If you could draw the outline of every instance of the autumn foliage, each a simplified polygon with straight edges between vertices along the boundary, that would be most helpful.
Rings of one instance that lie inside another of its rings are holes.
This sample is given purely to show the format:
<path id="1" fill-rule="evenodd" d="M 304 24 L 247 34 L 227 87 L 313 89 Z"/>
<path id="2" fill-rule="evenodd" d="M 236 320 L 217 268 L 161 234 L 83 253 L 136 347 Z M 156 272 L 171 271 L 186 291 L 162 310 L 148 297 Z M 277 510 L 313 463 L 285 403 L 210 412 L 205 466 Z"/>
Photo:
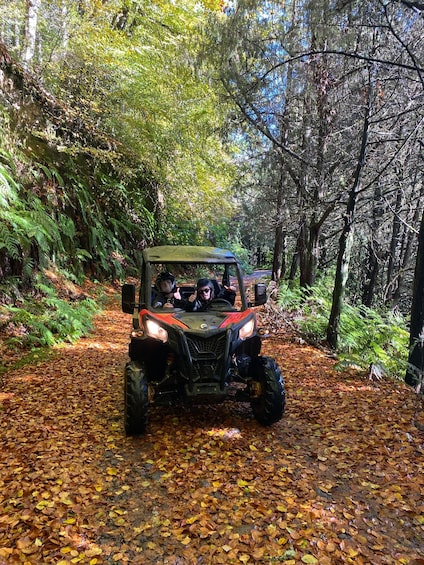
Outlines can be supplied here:
<path id="1" fill-rule="evenodd" d="M 159 407 L 152 409 L 148 433 L 140 438 L 126 438 L 123 429 L 123 367 L 126 359 L 129 319 L 120 313 L 118 298 L 112 308 L 99 316 L 93 336 L 57 349 L 53 360 L 7 373 L 0 395 L 1 448 L 0 465 L 0 564 L 189 564 L 252 563 L 320 564 L 424 564 L 424 513 L 423 432 L 414 425 L 418 402 L 411 388 L 401 383 L 371 381 L 359 375 L 334 372 L 334 361 L 326 353 L 297 343 L 282 331 L 264 342 L 265 351 L 277 359 L 286 378 L 287 408 L 283 421 L 264 429 L 254 420 L 248 405 L 227 403 L 206 407 Z"/>

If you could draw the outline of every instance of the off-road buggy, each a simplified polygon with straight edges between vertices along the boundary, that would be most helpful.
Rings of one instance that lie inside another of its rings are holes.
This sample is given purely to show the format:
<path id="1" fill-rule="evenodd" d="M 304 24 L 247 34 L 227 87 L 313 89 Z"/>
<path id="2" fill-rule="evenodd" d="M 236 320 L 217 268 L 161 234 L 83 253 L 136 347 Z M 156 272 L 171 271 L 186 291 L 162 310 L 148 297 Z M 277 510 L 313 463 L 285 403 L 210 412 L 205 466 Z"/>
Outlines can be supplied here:
<path id="1" fill-rule="evenodd" d="M 133 326 L 129 347 L 129 360 L 125 367 L 125 427 L 127 435 L 140 434 L 146 431 L 149 404 L 168 405 L 178 401 L 186 401 L 201 404 L 219 402 L 228 399 L 250 403 L 255 417 L 262 425 L 269 425 L 281 419 L 285 405 L 285 390 L 281 372 L 274 359 L 260 355 L 261 337 L 253 307 L 266 303 L 266 284 L 257 283 L 253 286 L 248 299 L 239 262 L 232 252 L 220 248 L 188 246 L 159 246 L 143 250 L 140 290 L 136 301 L 136 285 L 124 284 L 122 288 L 122 310 L 133 315 Z M 194 293 L 196 280 L 205 276 L 221 288 L 230 284 L 238 290 L 234 304 L 221 298 L 212 301 L 208 310 L 201 312 L 189 312 L 183 308 L 167 307 L 153 308 L 152 304 L 156 293 L 155 282 L 158 274 L 165 271 L 171 272 L 177 278 L 179 291 L 184 300 Z"/>

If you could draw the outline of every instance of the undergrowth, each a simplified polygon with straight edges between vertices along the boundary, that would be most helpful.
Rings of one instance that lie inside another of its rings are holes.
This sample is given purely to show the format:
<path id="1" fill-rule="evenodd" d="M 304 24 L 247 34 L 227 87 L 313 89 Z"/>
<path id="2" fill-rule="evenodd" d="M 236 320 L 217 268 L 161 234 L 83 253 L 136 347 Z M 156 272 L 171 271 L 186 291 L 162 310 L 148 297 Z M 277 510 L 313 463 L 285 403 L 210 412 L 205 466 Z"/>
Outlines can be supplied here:
<path id="1" fill-rule="evenodd" d="M 379 377 L 386 375 L 403 379 L 405 371 L 408 352 L 409 334 L 406 327 L 406 322 L 401 314 L 393 311 L 378 311 L 361 305 L 355 306 L 346 303 L 341 314 L 337 355 L 339 360 L 336 367 L 340 369 L 349 366 L 355 366 L 361 369 L 367 370 L 374 376 Z M 285 283 L 280 286 L 278 294 L 278 303 L 281 308 L 292 315 L 295 323 L 302 335 L 309 341 L 325 344 L 328 321 L 330 314 L 332 297 L 331 286 L 322 281 L 316 286 L 307 290 L 297 287 L 291 287 Z"/>
<path id="2" fill-rule="evenodd" d="M 35 291 L 31 295 L 20 296 L 11 304 L 4 304 L 0 306 L 0 324 L 5 343 L 9 348 L 26 349 L 48 347 L 64 341 L 72 342 L 85 335 L 92 329 L 92 321 L 97 305 L 96 301 L 92 298 L 82 294 L 76 297 L 61 298 L 53 284 L 47 278 L 39 276 L 34 287 Z"/>

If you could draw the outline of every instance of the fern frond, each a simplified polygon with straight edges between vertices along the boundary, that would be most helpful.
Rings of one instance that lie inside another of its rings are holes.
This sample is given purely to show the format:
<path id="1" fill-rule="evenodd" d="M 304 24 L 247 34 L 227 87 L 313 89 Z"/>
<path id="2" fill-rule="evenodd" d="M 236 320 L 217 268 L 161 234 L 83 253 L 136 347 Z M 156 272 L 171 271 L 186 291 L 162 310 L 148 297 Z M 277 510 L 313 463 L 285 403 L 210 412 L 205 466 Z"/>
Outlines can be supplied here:
<path id="1" fill-rule="evenodd" d="M 16 237 L 16 233 L 9 228 L 7 224 L 0 222 L 0 249 L 5 249 L 7 253 L 11 258 L 16 259 L 20 258 L 20 250 L 19 246 L 20 242 Z"/>

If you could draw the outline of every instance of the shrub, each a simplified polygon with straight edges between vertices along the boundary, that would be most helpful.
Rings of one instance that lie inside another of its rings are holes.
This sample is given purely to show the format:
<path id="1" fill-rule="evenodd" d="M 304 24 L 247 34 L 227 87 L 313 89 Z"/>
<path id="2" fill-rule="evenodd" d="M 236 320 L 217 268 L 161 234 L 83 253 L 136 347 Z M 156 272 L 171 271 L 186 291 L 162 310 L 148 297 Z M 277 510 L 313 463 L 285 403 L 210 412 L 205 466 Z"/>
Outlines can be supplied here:
<path id="1" fill-rule="evenodd" d="M 92 328 L 92 321 L 96 306 L 96 302 L 90 298 L 84 298 L 83 300 L 69 301 L 58 297 L 55 288 L 45 281 L 39 282 L 35 285 L 39 296 L 26 297 L 24 302 L 19 307 L 15 305 L 6 305 L 2 307 L 7 316 L 7 332 L 10 336 L 7 340 L 8 345 L 22 348 L 51 346 L 60 342 L 67 341 L 71 342 L 88 333 Z"/>
<path id="2" fill-rule="evenodd" d="M 400 314 L 390 311 L 379 311 L 361 306 L 355 306 L 345 303 L 341 316 L 339 331 L 339 341 L 337 353 L 339 358 L 337 368 L 342 368 L 352 364 L 365 370 L 370 368 L 378 374 L 385 374 L 402 378 L 405 371 L 409 336 L 406 326 L 406 322 Z M 279 306 L 293 315 L 294 321 L 303 337 L 309 341 L 325 343 L 328 321 L 331 309 L 331 285 L 328 280 L 323 280 L 314 287 L 306 289 L 289 286 L 285 283 L 279 287 L 278 300 Z"/>

